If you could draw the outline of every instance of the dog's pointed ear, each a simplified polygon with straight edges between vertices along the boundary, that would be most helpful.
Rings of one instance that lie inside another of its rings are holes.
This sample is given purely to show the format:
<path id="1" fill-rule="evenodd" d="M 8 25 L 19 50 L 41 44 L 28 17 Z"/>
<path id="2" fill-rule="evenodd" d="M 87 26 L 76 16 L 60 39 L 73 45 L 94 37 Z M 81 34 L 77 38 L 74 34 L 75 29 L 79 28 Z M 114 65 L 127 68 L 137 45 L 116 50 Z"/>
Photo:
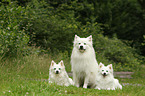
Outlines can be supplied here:
<path id="1" fill-rule="evenodd" d="M 52 59 L 51 64 L 52 67 L 55 63 Z"/>
<path id="2" fill-rule="evenodd" d="M 62 66 L 64 66 L 63 60 L 61 60 L 59 64 Z"/>
<path id="3" fill-rule="evenodd" d="M 112 64 L 109 64 L 108 66 L 111 71 L 110 71 L 113 75 L 113 68 Z"/>
<path id="4" fill-rule="evenodd" d="M 81 37 L 78 36 L 76 34 L 74 40 L 76 40 Z"/>
<path id="5" fill-rule="evenodd" d="M 112 66 L 112 64 L 108 65 L 109 67 L 109 69 L 113 69 Z"/>
<path id="6" fill-rule="evenodd" d="M 90 43 L 91 42 L 92 44 L 92 35 L 88 36 L 90 37 L 87 37 Z"/>
<path id="7" fill-rule="evenodd" d="M 100 62 L 99 66 L 101 69 L 104 65 L 102 62 Z"/>

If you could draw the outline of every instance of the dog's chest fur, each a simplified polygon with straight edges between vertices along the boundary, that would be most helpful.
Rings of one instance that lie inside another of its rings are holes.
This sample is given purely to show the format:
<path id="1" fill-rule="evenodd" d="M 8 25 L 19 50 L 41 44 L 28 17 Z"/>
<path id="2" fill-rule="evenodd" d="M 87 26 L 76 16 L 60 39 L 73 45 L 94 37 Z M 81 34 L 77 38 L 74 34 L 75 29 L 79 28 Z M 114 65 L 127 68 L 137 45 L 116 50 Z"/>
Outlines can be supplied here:
<path id="1" fill-rule="evenodd" d="M 109 75 L 111 76 L 105 76 L 105 77 L 101 75 L 97 77 L 97 86 L 102 89 L 112 88 L 114 85 L 114 80 L 113 76 Z"/>
<path id="2" fill-rule="evenodd" d="M 69 79 L 66 75 L 67 74 L 60 73 L 62 74 L 50 74 L 50 76 L 49 80 L 52 82 L 56 83 L 58 85 L 64 85 L 68 86 L 70 84 Z"/>
<path id="3" fill-rule="evenodd" d="M 96 59 L 95 58 L 95 54 L 93 54 L 94 52 L 94 50 L 92 49 L 87 50 L 90 51 L 85 53 L 80 53 L 76 50 L 74 48 L 73 52 L 74 51 L 71 58 L 72 68 L 75 72 L 80 72 L 78 73 L 83 72 L 87 73 L 89 70 L 89 72 L 93 71 L 97 69 L 97 64 L 98 66 Z"/>
<path id="4" fill-rule="evenodd" d="M 61 74 L 57 74 L 52 76 L 51 75 L 51 80 L 58 84 L 59 83 L 60 83 L 64 84 L 65 82 L 64 83 L 65 79 L 64 76 L 60 75 Z"/>

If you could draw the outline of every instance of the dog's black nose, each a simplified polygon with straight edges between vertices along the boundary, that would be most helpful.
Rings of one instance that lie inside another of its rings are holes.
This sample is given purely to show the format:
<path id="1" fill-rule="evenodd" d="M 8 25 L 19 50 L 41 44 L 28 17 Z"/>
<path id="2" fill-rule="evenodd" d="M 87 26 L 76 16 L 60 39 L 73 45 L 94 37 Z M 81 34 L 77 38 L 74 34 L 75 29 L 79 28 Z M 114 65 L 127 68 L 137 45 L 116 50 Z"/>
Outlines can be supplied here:
<path id="1" fill-rule="evenodd" d="M 56 74 L 59 74 L 59 71 L 56 71 Z"/>
<path id="2" fill-rule="evenodd" d="M 83 50 L 84 49 L 83 46 L 80 46 L 80 49 Z"/>
<path id="3" fill-rule="evenodd" d="M 106 73 L 103 74 L 106 75 Z"/>

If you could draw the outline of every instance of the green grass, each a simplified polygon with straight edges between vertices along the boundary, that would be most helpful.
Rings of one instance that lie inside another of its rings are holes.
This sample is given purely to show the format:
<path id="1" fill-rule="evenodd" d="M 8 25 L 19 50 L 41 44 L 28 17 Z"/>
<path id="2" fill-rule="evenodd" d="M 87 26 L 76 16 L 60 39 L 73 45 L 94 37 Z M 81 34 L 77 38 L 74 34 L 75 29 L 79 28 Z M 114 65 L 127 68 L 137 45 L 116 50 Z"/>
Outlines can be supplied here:
<path id="1" fill-rule="evenodd" d="M 66 86 L 59 86 L 54 84 L 50 84 L 46 81 L 44 81 L 44 79 L 47 80 L 48 78 L 49 70 L 49 66 L 52 59 L 57 62 L 59 62 L 63 58 L 67 71 L 70 71 L 70 62 L 69 58 L 60 54 L 57 55 L 50 55 L 52 56 L 44 55 L 39 56 L 35 55 L 32 55 L 24 57 L 7 59 L 8 60 L 2 61 L 1 60 L 0 69 L 0 91 L 0 95 L 5 96 L 22 96 L 26 95 L 31 96 L 37 96 L 35 95 L 41 96 L 45 96 L 66 95 L 70 95 L 95 96 L 97 95 L 102 96 L 143 96 L 145 93 L 145 85 L 144 80 L 145 82 L 144 74 L 141 73 L 145 73 L 144 66 L 134 74 L 133 79 L 119 79 L 120 83 L 128 83 L 133 84 L 133 85 L 129 85 L 123 86 L 123 90 L 114 90 L 116 91 L 109 90 L 111 91 L 104 90 L 88 89 L 78 88 L 74 86 L 64 87 Z M 141 86 L 133 86 L 135 84 L 141 84 Z"/>
<path id="2" fill-rule="evenodd" d="M 48 82 L 42 81 L 29 80 L 19 79 L 21 78 L 17 79 L 7 82 L 5 82 L 2 84 L 6 86 L 4 87 L 3 87 L 0 93 L 0 95 L 7 95 L 11 96 L 22 95 L 41 95 L 45 96 L 52 95 L 52 96 L 57 95 L 88 95 L 93 96 L 91 95 L 97 96 L 95 95 L 104 96 L 104 95 L 111 96 L 128 96 L 126 95 L 133 96 L 143 96 L 145 93 L 145 86 L 123 86 L 123 90 L 114 90 L 116 91 L 109 90 L 111 91 L 104 90 L 88 89 L 79 88 L 72 86 L 67 87 L 55 85 L 56 84 L 48 84 Z"/>

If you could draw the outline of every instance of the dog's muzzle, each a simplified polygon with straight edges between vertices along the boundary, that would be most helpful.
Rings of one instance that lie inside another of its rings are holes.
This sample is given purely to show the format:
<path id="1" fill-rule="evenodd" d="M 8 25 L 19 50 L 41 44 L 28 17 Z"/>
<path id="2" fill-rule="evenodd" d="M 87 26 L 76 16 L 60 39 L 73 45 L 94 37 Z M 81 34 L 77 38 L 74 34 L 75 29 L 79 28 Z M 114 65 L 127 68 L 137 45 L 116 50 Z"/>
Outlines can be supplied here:
<path id="1" fill-rule="evenodd" d="M 85 50 L 83 46 L 80 46 L 79 48 L 80 52 L 84 52 Z"/>
<path id="2" fill-rule="evenodd" d="M 59 71 L 56 71 L 56 74 L 59 74 Z"/>
<path id="3" fill-rule="evenodd" d="M 82 46 L 80 46 L 80 50 L 84 50 L 84 47 Z"/>
<path id="4" fill-rule="evenodd" d="M 103 77 L 106 77 L 108 75 L 105 73 L 103 73 Z"/>

